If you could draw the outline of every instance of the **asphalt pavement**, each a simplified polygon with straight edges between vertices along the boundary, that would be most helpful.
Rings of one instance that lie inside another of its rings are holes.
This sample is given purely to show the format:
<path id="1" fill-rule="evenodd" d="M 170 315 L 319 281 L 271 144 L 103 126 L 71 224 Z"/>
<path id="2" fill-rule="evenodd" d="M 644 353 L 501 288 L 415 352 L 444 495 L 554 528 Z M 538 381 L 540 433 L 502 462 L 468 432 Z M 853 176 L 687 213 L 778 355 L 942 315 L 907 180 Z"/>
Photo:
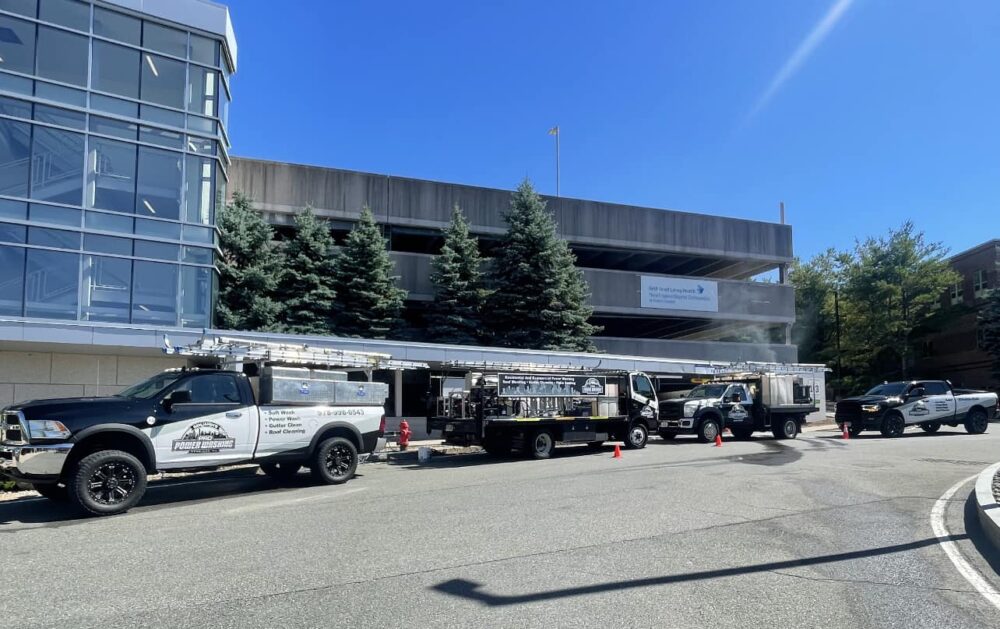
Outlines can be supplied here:
<path id="1" fill-rule="evenodd" d="M 143 503 L 124 516 L 81 520 L 66 508 L 36 497 L 0 503 L 0 544 L 5 595 L 0 598 L 0 625 L 15 627 L 770 627 L 1000 627 L 1000 613 L 955 568 L 932 529 L 930 517 L 935 502 L 951 487 L 1000 459 L 1000 424 L 982 436 L 946 428 L 934 436 L 912 429 L 895 441 L 871 435 L 845 441 L 834 431 L 807 432 L 791 442 L 759 436 L 749 443 L 727 440 L 721 449 L 683 438 L 667 443 L 654 437 L 646 448 L 613 459 L 611 445 L 596 454 L 581 448 L 562 448 L 551 461 L 495 460 L 484 454 L 443 456 L 422 467 L 410 461 L 361 465 L 358 478 L 337 487 L 312 486 L 305 473 L 293 486 L 280 486 L 248 469 L 153 482 Z M 962 556 L 1000 590 L 999 559 L 984 544 L 969 501 L 973 486 L 971 479 L 948 502 L 943 523 Z"/>

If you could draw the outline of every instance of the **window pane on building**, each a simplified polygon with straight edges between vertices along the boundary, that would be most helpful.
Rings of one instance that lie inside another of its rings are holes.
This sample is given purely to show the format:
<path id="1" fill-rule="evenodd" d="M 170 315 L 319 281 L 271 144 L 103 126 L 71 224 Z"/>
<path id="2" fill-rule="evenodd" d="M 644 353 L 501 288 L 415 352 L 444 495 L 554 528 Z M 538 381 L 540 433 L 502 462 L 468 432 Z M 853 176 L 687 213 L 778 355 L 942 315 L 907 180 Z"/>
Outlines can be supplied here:
<path id="1" fill-rule="evenodd" d="M 148 53 L 142 53 L 141 100 L 148 101 L 169 107 L 184 108 L 185 82 L 185 66 L 183 62 L 173 60 Z"/>
<path id="2" fill-rule="evenodd" d="M 187 33 L 171 28 L 150 22 L 144 22 L 143 46 L 155 50 L 178 57 L 187 58 Z"/>
<path id="3" fill-rule="evenodd" d="M 90 99 L 91 108 L 97 110 L 128 117 L 137 117 L 139 107 L 137 103 L 92 93 Z M 136 69 L 136 76 L 139 74 Z M 95 89 L 98 89 L 95 84 Z"/>
<path id="4" fill-rule="evenodd" d="M 212 264 L 213 258 L 213 250 L 211 249 L 199 247 L 183 246 L 182 261 L 183 262 L 194 264 L 203 264 L 208 265 Z"/>
<path id="5" fill-rule="evenodd" d="M 84 36 L 44 26 L 38 26 L 38 45 L 36 65 L 38 76 L 65 83 L 83 86 L 87 85 L 88 39 Z"/>
<path id="6" fill-rule="evenodd" d="M 83 289 L 81 297 L 81 316 L 82 320 L 113 322 L 128 322 L 130 307 L 132 260 L 88 255 L 83 257 Z"/>
<path id="7" fill-rule="evenodd" d="M 140 110 L 139 116 L 142 120 L 167 126 L 171 126 L 181 128 L 184 126 L 184 115 L 183 113 L 148 105 L 142 104 Z"/>
<path id="8" fill-rule="evenodd" d="M 17 219 L 20 220 L 26 220 L 27 214 L 27 203 L 21 201 L 17 201 L 6 199 L 0 199 L 0 217 Z"/>
<path id="9" fill-rule="evenodd" d="M 141 40 L 141 23 L 139 19 L 99 7 L 95 7 L 94 16 L 94 34 L 130 44 L 139 45 Z"/>
<path id="10" fill-rule="evenodd" d="M 79 232 L 30 226 L 28 232 L 28 243 L 40 246 L 78 250 L 80 246 L 82 234 Z"/>
<path id="11" fill-rule="evenodd" d="M 0 314 L 7 315 L 21 316 L 23 312 L 24 272 L 25 249 L 18 247 L 0 246 Z"/>
<path id="12" fill-rule="evenodd" d="M 76 133 L 41 127 L 36 127 L 33 134 L 32 153 L 31 198 L 53 201 L 74 205 L 82 205 L 83 191 L 84 149 L 84 135 Z"/>
<path id="13" fill-rule="evenodd" d="M 131 216 L 122 216 L 102 213 L 100 212 L 87 212 L 85 216 L 85 224 L 86 228 L 90 229 L 123 233 L 132 233 L 133 230 L 134 220 Z"/>
<path id="14" fill-rule="evenodd" d="M 194 61 L 214 66 L 218 66 L 219 62 L 219 43 L 215 40 L 197 35 L 192 34 L 190 41 L 190 58 Z"/>
<path id="15" fill-rule="evenodd" d="M 0 0 L 0 9 L 34 18 L 37 16 L 37 0 Z"/>
<path id="16" fill-rule="evenodd" d="M 32 111 L 30 103 L 17 99 L 6 97 L 0 97 L 0 114 L 28 119 L 30 119 Z"/>
<path id="17" fill-rule="evenodd" d="M 45 99 L 64 103 L 81 107 L 86 107 L 87 101 L 87 93 L 83 90 L 68 87 L 51 83 L 37 81 L 35 88 L 35 96 L 41 99 Z"/>
<path id="18" fill-rule="evenodd" d="M 84 234 L 84 249 L 88 251 L 128 256 L 132 255 L 132 240 L 127 238 L 122 238 L 92 234 Z"/>
<path id="19" fill-rule="evenodd" d="M 29 176 L 31 124 L 0 119 L 0 168 L 3 175 L 0 179 L 0 193 L 12 196 L 27 197 Z"/>
<path id="20" fill-rule="evenodd" d="M 198 227 L 191 225 L 184 225 L 183 228 L 182 240 L 190 242 L 197 242 L 211 244 L 213 243 L 214 230 L 210 228 Z"/>
<path id="21" fill-rule="evenodd" d="M 0 56 L 3 60 L 2 68 L 28 74 L 33 74 L 36 36 L 36 27 L 33 23 L 6 16 L 0 16 Z"/>
<path id="22" fill-rule="evenodd" d="M 139 323 L 176 325 L 177 313 L 177 297 L 178 265 L 150 262 L 134 261 L 132 322 Z"/>
<path id="23" fill-rule="evenodd" d="M 27 253 L 25 289 L 26 305 L 25 316 L 64 319 L 77 319 L 80 254 L 28 249 Z"/>
<path id="24" fill-rule="evenodd" d="M 90 5 L 76 0 L 43 0 L 39 7 L 39 19 L 83 31 L 89 31 Z"/>
<path id="25" fill-rule="evenodd" d="M 181 224 L 140 218 L 136 220 L 135 231 L 136 234 L 168 239 L 179 240 L 181 232 Z"/>
<path id="26" fill-rule="evenodd" d="M 135 189 L 136 185 L 137 149 L 136 145 L 102 138 L 91 137 L 90 142 L 88 205 L 92 207 L 126 213 L 133 213 L 135 206 Z"/>
<path id="27" fill-rule="evenodd" d="M 82 217 L 80 209 L 44 205 L 34 203 L 30 205 L 29 215 L 31 223 L 45 223 L 78 228 L 81 226 Z"/>
<path id="28" fill-rule="evenodd" d="M 218 72 L 210 69 L 192 65 L 190 66 L 188 91 L 189 95 L 188 110 L 202 115 L 211 116 L 216 115 L 216 104 L 218 100 Z"/>
<path id="29" fill-rule="evenodd" d="M 141 240 L 136 240 L 134 244 L 134 256 L 139 257 L 158 259 L 169 261 L 177 261 L 179 257 L 179 245 Z"/>
<path id="30" fill-rule="evenodd" d="M 144 147 L 140 147 L 138 169 L 138 194 L 135 213 L 142 215 L 175 220 L 179 220 L 182 188 L 182 154 Z"/>
<path id="31" fill-rule="evenodd" d="M 132 98 L 139 98 L 139 71 L 140 55 L 139 51 L 99 41 L 94 41 L 93 50 L 92 88 L 94 89 Z"/>
<path id="32" fill-rule="evenodd" d="M 185 220 L 192 223 L 211 224 L 212 219 L 213 185 L 213 177 L 215 170 L 215 160 L 211 159 L 188 156 L 187 160 L 186 175 L 187 179 L 185 191 L 186 205 Z"/>
<path id="33" fill-rule="evenodd" d="M 99 116 L 91 115 L 89 124 L 91 132 L 114 136 L 134 141 L 137 137 L 138 125 L 108 118 L 104 118 Z"/>
<path id="34" fill-rule="evenodd" d="M 139 141 L 145 142 L 171 148 L 183 148 L 184 144 L 184 137 L 182 133 L 147 127 L 140 127 Z"/>
<path id="35" fill-rule="evenodd" d="M 26 239 L 26 227 L 27 226 L 0 222 L 0 241 L 8 243 L 24 243 Z"/>
<path id="36" fill-rule="evenodd" d="M 209 327 L 209 320 L 212 291 L 211 282 L 211 269 L 183 266 L 181 274 L 181 326 L 186 327 Z"/>
<path id="37" fill-rule="evenodd" d="M 74 111 L 41 104 L 35 104 L 34 109 L 34 120 L 62 126 L 70 127 L 82 130 L 85 128 L 85 113 Z"/>

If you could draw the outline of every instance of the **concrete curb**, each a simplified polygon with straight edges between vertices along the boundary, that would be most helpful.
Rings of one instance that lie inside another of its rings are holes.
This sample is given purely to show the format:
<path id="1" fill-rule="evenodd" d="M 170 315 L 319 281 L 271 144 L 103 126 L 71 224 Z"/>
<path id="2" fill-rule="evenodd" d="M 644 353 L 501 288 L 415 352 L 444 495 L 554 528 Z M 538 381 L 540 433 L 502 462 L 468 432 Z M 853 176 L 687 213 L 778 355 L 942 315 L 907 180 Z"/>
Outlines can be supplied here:
<path id="1" fill-rule="evenodd" d="M 976 481 L 975 488 L 976 506 L 979 520 L 990 542 L 996 550 L 1000 550 L 1000 507 L 993 493 L 993 480 L 1000 466 L 1000 461 L 985 469 L 979 475 Z"/>

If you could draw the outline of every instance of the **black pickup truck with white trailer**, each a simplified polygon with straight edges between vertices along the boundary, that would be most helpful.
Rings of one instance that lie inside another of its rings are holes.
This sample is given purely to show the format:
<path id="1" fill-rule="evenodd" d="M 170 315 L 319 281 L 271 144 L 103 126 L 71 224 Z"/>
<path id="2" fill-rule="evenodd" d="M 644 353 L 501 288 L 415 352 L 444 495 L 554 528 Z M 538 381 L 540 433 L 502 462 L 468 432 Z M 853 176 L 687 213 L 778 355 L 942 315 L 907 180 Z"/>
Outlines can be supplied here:
<path id="1" fill-rule="evenodd" d="M 507 455 L 514 449 L 537 459 L 549 458 L 557 443 L 583 443 L 595 448 L 610 440 L 623 442 L 626 448 L 645 448 L 649 434 L 658 430 L 658 398 L 650 378 L 641 372 L 582 370 L 559 372 L 550 366 L 512 365 L 505 369 L 496 366 L 472 364 L 462 366 L 480 369 L 467 373 L 462 380 L 462 387 L 437 393 L 430 402 L 427 431 L 439 431 L 447 442 L 481 446 L 490 454 Z"/>
<path id="2" fill-rule="evenodd" d="M 750 439 L 755 431 L 769 431 L 777 439 L 794 439 L 799 433 L 809 414 L 817 411 L 818 407 L 812 397 L 809 385 L 804 384 L 802 377 L 792 374 L 758 373 L 720 375 L 696 387 L 682 398 L 660 401 L 660 423 L 659 436 L 670 441 L 680 434 L 695 434 L 700 442 L 711 442 L 728 427 L 737 439 Z"/>
<path id="3" fill-rule="evenodd" d="M 989 421 L 998 416 L 998 397 L 996 393 L 968 390 L 955 391 L 949 382 L 944 380 L 914 380 L 910 381 L 885 382 L 872 388 L 864 395 L 841 400 L 836 404 L 835 420 L 842 430 L 846 427 L 850 435 L 855 436 L 866 430 L 878 430 L 883 436 L 892 438 L 901 436 L 907 427 L 916 425 L 926 432 L 935 433 L 944 425 L 955 427 L 962 425 L 969 434 L 981 434 L 986 432 Z"/>
<path id="4" fill-rule="evenodd" d="M 384 402 L 388 393 L 387 384 L 348 380 L 348 372 L 331 370 L 335 365 L 370 371 L 376 367 L 409 368 L 405 361 L 390 361 L 387 356 L 217 338 L 186 348 L 167 348 L 170 353 L 223 364 L 223 368 L 166 370 L 113 396 L 32 401 L 9 406 L 0 413 L 0 476 L 31 483 L 41 495 L 54 500 L 70 500 L 94 516 L 122 513 L 141 501 L 148 475 L 160 471 L 203 471 L 236 464 L 257 464 L 268 476 L 287 480 L 306 465 L 317 481 L 331 485 L 351 479 L 359 462 L 384 445 Z"/>

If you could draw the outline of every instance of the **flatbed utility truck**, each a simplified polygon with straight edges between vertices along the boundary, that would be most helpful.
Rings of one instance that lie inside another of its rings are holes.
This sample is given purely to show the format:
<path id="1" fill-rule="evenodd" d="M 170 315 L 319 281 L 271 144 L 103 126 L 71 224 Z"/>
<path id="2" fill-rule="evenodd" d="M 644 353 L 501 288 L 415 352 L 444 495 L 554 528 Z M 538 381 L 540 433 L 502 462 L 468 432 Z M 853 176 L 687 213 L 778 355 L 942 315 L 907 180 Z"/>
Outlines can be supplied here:
<path id="1" fill-rule="evenodd" d="M 655 433 L 659 427 L 657 394 L 648 375 L 638 372 L 570 368 L 562 369 L 548 365 L 456 362 L 449 366 L 454 369 L 469 369 L 458 387 L 440 392 L 430 400 L 427 431 L 440 431 L 446 442 L 469 445 L 480 445 L 490 454 L 507 455 L 516 450 L 536 459 L 550 458 L 556 444 L 582 443 L 597 449 L 607 440 L 622 441 L 626 448 L 644 448 L 650 433 Z"/>
<path id="2" fill-rule="evenodd" d="M 660 402 L 660 425 L 659 434 L 663 439 L 672 440 L 679 434 L 695 434 L 700 442 L 711 442 L 727 428 L 739 439 L 750 439 L 754 432 L 770 431 L 776 439 L 795 439 L 809 414 L 818 410 L 809 385 L 805 385 L 802 377 L 797 375 L 762 372 L 718 375 L 695 387 L 684 397 Z"/>

